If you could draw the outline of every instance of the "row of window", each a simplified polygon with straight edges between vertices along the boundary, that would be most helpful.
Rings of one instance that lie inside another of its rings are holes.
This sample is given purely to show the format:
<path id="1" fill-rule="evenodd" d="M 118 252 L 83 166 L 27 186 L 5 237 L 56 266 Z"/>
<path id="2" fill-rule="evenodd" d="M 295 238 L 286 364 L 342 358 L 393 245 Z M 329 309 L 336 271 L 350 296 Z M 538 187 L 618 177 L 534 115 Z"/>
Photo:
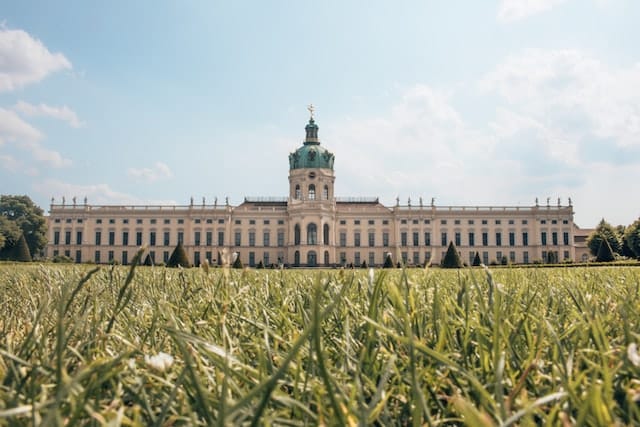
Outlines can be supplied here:
<path id="1" fill-rule="evenodd" d="M 308 200 L 316 200 L 316 188 L 315 184 L 309 184 L 307 194 Z M 322 200 L 328 200 L 329 196 L 329 189 L 327 185 L 324 185 L 322 193 Z M 295 199 L 301 200 L 302 194 L 300 185 L 298 184 L 295 188 Z"/>

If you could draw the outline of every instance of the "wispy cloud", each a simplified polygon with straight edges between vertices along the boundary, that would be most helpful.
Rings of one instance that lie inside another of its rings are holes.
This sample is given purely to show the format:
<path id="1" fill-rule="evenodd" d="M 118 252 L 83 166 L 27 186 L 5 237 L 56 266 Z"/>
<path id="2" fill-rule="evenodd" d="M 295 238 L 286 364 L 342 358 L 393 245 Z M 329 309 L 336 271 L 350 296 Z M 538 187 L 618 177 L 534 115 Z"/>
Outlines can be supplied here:
<path id="1" fill-rule="evenodd" d="M 151 183 L 159 180 L 166 179 L 173 177 L 173 173 L 169 167 L 169 166 L 162 162 L 158 161 L 154 165 L 153 167 L 137 168 L 129 168 L 126 173 L 131 177 L 137 180 Z"/>
<path id="2" fill-rule="evenodd" d="M 498 20 L 502 22 L 511 22 L 520 20 L 549 10 L 567 1 L 568 0 L 502 0 L 499 7 L 498 14 Z"/>
<path id="3" fill-rule="evenodd" d="M 52 73 L 62 70 L 73 68 L 70 62 L 62 53 L 51 53 L 40 40 L 34 38 L 23 30 L 11 30 L 0 25 L 0 92 L 12 91 L 32 83 L 38 82 Z"/>
<path id="4" fill-rule="evenodd" d="M 33 189 L 40 195 L 48 198 L 54 197 L 57 204 L 61 202 L 63 196 L 69 203 L 75 196 L 79 202 L 87 197 L 89 203 L 96 205 L 107 204 L 134 205 L 141 205 L 145 204 L 154 205 L 159 205 L 176 204 L 176 200 L 161 200 L 140 198 L 127 193 L 117 191 L 113 189 L 107 184 L 75 184 L 54 179 L 47 179 L 33 183 Z"/>
<path id="5" fill-rule="evenodd" d="M 0 108 L 0 147 L 7 141 L 19 148 L 29 152 L 36 161 L 51 167 L 58 168 L 66 167 L 71 165 L 71 160 L 64 158 L 59 152 L 50 149 L 42 145 L 40 141 L 43 139 L 42 133 L 23 120 L 13 111 Z"/>
<path id="6" fill-rule="evenodd" d="M 83 123 L 78 119 L 77 115 L 73 110 L 66 106 L 58 107 L 51 106 L 41 103 L 38 105 L 34 105 L 23 101 L 19 101 L 13 106 L 13 110 L 25 115 L 32 117 L 41 116 L 49 117 L 67 122 L 71 127 L 76 128 L 82 127 Z"/>

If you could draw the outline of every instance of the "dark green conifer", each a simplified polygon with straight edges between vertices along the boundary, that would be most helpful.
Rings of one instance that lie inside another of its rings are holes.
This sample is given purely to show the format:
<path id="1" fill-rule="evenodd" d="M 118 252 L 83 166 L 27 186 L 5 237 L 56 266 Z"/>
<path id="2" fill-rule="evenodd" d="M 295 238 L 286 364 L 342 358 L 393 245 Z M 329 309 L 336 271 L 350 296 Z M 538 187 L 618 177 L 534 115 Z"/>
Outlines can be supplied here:
<path id="1" fill-rule="evenodd" d="M 393 263 L 390 252 L 386 257 L 383 266 L 383 268 L 392 268 L 394 267 Z"/>
<path id="2" fill-rule="evenodd" d="M 474 257 L 472 265 L 475 266 L 480 266 L 481 264 L 481 259 L 479 253 L 480 252 L 476 252 Z"/>
<path id="3" fill-rule="evenodd" d="M 179 267 L 177 266 L 186 267 L 190 267 L 190 264 L 183 246 L 181 242 L 179 242 L 170 257 L 167 263 L 167 267 Z"/>
<path id="4" fill-rule="evenodd" d="M 456 247 L 452 240 L 449 245 L 446 253 L 444 258 L 442 262 L 442 268 L 460 268 L 464 266 L 461 260 Z"/>
<path id="5" fill-rule="evenodd" d="M 23 233 L 20 237 L 13 249 L 13 254 L 12 259 L 16 261 L 23 262 L 31 262 L 32 260 L 29 248 Z"/>
<path id="6" fill-rule="evenodd" d="M 598 250 L 596 258 L 596 262 L 610 262 L 615 260 L 615 258 L 611 247 L 606 239 L 602 239 Z"/>

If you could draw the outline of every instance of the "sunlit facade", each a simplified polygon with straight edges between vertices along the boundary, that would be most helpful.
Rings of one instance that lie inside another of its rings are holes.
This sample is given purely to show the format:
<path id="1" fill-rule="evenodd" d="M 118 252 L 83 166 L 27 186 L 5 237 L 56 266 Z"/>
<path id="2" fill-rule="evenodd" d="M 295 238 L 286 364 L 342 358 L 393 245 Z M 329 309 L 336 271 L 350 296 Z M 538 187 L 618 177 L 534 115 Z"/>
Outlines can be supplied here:
<path id="1" fill-rule="evenodd" d="M 193 265 L 200 265 L 205 259 L 212 264 L 220 264 L 222 253 L 237 253 L 245 266 L 281 264 L 294 267 L 324 267 L 346 265 L 381 266 L 389 253 L 395 263 L 402 261 L 410 265 L 441 262 L 450 242 L 454 242 L 464 262 L 471 264 L 477 251 L 484 264 L 505 262 L 524 264 L 545 261 L 557 262 L 576 259 L 572 205 L 550 202 L 524 207 L 498 206 L 437 206 L 433 201 L 401 204 L 397 199 L 395 206 L 385 206 L 376 198 L 339 198 L 334 195 L 334 155 L 319 143 L 317 125 L 312 115 L 306 127 L 306 136 L 303 145 L 289 155 L 289 193 L 287 197 L 246 198 L 242 204 L 193 202 L 187 205 L 159 206 L 89 205 L 87 201 L 57 204 L 53 202 L 50 207 L 47 256 L 65 255 L 78 262 L 113 263 L 129 264 L 139 247 L 145 246 L 154 263 L 166 262 L 178 242 L 182 243 Z"/>

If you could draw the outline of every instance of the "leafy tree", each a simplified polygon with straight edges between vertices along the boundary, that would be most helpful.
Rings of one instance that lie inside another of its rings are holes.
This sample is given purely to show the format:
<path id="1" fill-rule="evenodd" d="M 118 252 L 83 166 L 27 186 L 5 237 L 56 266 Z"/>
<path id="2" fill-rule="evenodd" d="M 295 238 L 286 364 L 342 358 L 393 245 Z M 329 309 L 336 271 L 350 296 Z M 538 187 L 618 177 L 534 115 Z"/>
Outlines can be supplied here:
<path id="1" fill-rule="evenodd" d="M 391 256 L 391 254 L 387 254 L 385 261 L 383 265 L 383 268 L 392 268 L 394 267 L 393 262 Z"/>
<path id="2" fill-rule="evenodd" d="M 0 195 L 0 215 L 16 225 L 24 236 L 31 254 L 35 256 L 40 255 L 47 242 L 47 228 L 43 210 L 39 207 L 26 195 L 21 196 L 11 195 Z M 3 221 L 0 224 L 0 233 L 5 236 L 4 246 L 0 248 L 0 258 L 3 252 L 11 251 L 11 247 L 7 243 L 12 245 L 16 244 L 20 236 L 20 232 L 16 237 L 15 230 L 8 232 L 16 239 L 12 241 L 6 238 L 7 234 L 7 227 L 12 228 Z"/>
<path id="3" fill-rule="evenodd" d="M 636 257 L 640 257 L 640 218 L 625 229 L 624 240 L 627 246 L 633 253 Z"/>
<path id="4" fill-rule="evenodd" d="M 596 258 L 596 262 L 610 262 L 615 260 L 615 258 L 611 247 L 606 239 L 602 239 L 597 254 Z"/>
<path id="5" fill-rule="evenodd" d="M 176 267 L 180 266 L 189 268 L 190 264 L 183 246 L 181 242 L 179 242 L 170 257 L 167 263 L 167 267 Z"/>
<path id="6" fill-rule="evenodd" d="M 480 266 L 481 264 L 481 259 L 479 253 L 480 252 L 476 252 L 474 257 L 472 265 L 475 266 Z"/>
<path id="7" fill-rule="evenodd" d="M 634 252 L 628 243 L 625 237 L 626 229 L 629 228 L 623 225 L 619 225 L 615 227 L 622 245 L 621 248 L 620 254 L 625 257 L 632 258 L 636 256 Z"/>
<path id="8" fill-rule="evenodd" d="M 619 235 L 615 228 L 608 223 L 603 218 L 594 231 L 589 237 L 587 241 L 587 244 L 592 255 L 597 256 L 600 247 L 600 243 L 603 239 L 607 241 L 613 252 L 621 254 L 622 244 Z"/>
<path id="9" fill-rule="evenodd" d="M 442 268 L 460 268 L 464 266 L 461 260 L 456 247 L 452 240 L 449 245 L 446 253 L 444 258 L 442 262 Z"/>
<path id="10" fill-rule="evenodd" d="M 32 259 L 24 234 L 22 234 L 13 249 L 11 259 L 15 261 L 24 262 L 31 262 Z"/>
<path id="11" fill-rule="evenodd" d="M 5 216 L 0 214 L 0 259 L 4 256 L 8 256 L 11 248 L 16 244 L 22 234 L 23 234 L 18 226 L 15 221 L 12 221 Z M 6 247 L 6 250 L 3 249 Z"/>

